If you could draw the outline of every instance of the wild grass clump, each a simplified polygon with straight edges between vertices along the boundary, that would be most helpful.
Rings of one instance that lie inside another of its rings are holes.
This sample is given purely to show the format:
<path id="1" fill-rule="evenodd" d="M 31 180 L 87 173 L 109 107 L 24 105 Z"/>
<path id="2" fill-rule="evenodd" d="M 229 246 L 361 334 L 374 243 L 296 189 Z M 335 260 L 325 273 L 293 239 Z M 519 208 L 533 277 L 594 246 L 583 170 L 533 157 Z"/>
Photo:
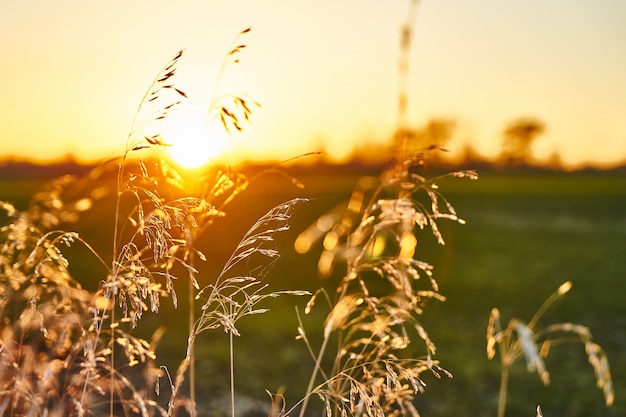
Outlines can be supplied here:
<path id="1" fill-rule="evenodd" d="M 78 243 L 92 249 L 77 233 L 65 231 L 59 228 L 63 223 L 75 221 L 80 213 L 89 207 L 89 199 L 64 199 L 64 188 L 76 184 L 70 177 L 64 177 L 45 188 L 36 195 L 30 208 L 20 212 L 6 202 L 2 205 L 6 218 L 0 232 L 2 236 L 2 247 L 0 251 L 0 313 L 2 317 L 0 349 L 0 373 L 3 413 L 10 415 L 61 415 L 86 414 L 86 403 L 91 414 L 118 407 L 147 412 L 154 404 L 149 397 L 141 396 L 122 370 L 155 357 L 149 343 L 128 333 L 123 327 L 124 318 L 114 322 L 109 320 L 113 305 L 107 297 L 113 287 L 104 282 L 97 292 L 86 291 L 70 273 L 68 259 L 64 253 L 71 246 Z M 106 398 L 106 392 L 117 392 L 115 398 Z M 119 353 L 118 362 L 113 362 L 114 350 Z"/>
<path id="2" fill-rule="evenodd" d="M 544 361 L 552 347 L 565 343 L 579 342 L 583 344 L 588 360 L 594 371 L 598 388 L 602 390 L 607 406 L 611 406 L 614 401 L 613 385 L 607 357 L 600 345 L 594 342 L 589 328 L 578 324 L 570 323 L 560 323 L 552 324 L 542 328 L 538 328 L 539 321 L 551 305 L 567 293 L 572 288 L 572 282 L 566 281 L 552 295 L 547 298 L 527 323 L 517 318 L 511 318 L 506 327 L 502 327 L 500 311 L 496 308 L 491 309 L 487 331 L 487 354 L 489 359 L 493 359 L 496 354 L 496 345 L 500 355 L 501 369 L 500 389 L 498 399 L 498 417 L 503 417 L 505 413 L 508 391 L 509 369 L 519 358 L 525 358 L 528 371 L 537 373 L 544 385 L 548 385 L 550 381 L 550 376 Z"/>
<path id="3" fill-rule="evenodd" d="M 443 177 L 428 179 L 411 170 L 411 161 L 421 161 L 421 158 L 407 158 L 397 162 L 377 180 L 372 178 L 362 180 L 355 190 L 344 213 L 331 211 L 299 236 L 295 244 L 300 251 L 309 250 L 317 239 L 323 241 L 323 249 L 318 266 L 321 276 L 329 276 L 338 265 L 346 267 L 333 295 L 321 290 L 313 296 L 306 307 L 305 313 L 310 312 L 319 296 L 323 295 L 329 308 L 324 324 L 322 344 L 317 350 L 311 345 L 302 322 L 298 330 L 312 356 L 314 368 L 306 394 L 300 407 L 300 417 L 305 415 L 310 397 L 319 395 L 324 405 L 324 415 L 404 415 L 417 416 L 415 396 L 424 392 L 425 382 L 422 376 L 426 371 L 438 378 L 442 375 L 452 376 L 433 358 L 437 350 L 418 318 L 431 300 L 443 301 L 431 264 L 416 258 L 417 242 L 425 229 L 430 229 L 439 243 L 445 244 L 437 222 L 446 219 L 463 223 L 452 206 L 439 191 L 438 184 Z M 477 178 L 473 171 L 461 171 L 444 176 Z M 332 365 L 326 370 L 322 365 L 326 355 L 330 355 Z M 336 338 L 336 347 L 329 353 L 329 341 Z M 420 340 L 423 348 L 415 345 Z"/>
<path id="4" fill-rule="evenodd" d="M 173 81 L 183 52 L 179 51 L 158 73 L 138 106 L 122 156 L 118 162 L 113 186 L 109 182 L 111 162 L 98 167 L 84 179 L 64 177 L 49 184 L 36 194 L 28 210 L 22 211 L 3 201 L 0 258 L 0 403 L 1 415 L 174 415 L 182 408 L 195 415 L 193 356 L 196 337 L 204 331 L 221 328 L 231 335 L 239 335 L 235 323 L 243 316 L 264 312 L 257 304 L 267 298 L 285 294 L 305 294 L 297 291 L 272 292 L 261 280 L 279 254 L 274 247 L 274 235 L 288 229 L 291 214 L 304 199 L 289 200 L 271 210 L 250 229 L 214 283 L 201 285 L 198 279 L 198 263 L 207 259 L 196 245 L 197 238 L 217 220 L 225 216 L 225 207 L 250 184 L 247 177 L 228 168 L 211 170 L 201 180 L 204 187 L 195 196 L 186 193 L 183 178 L 165 159 L 135 157 L 141 152 L 154 150 L 168 145 L 158 132 L 159 124 L 188 97 Z M 161 331 L 150 341 L 135 336 L 134 331 L 140 324 L 145 312 L 158 313 L 163 298 L 171 298 L 174 307 L 178 305 L 179 282 L 187 280 L 191 299 L 202 302 L 201 315 L 195 318 L 194 303 L 190 303 L 188 345 L 178 370 L 170 382 L 171 394 L 165 405 L 154 396 L 162 393 L 162 378 L 171 378 L 167 369 L 156 365 L 155 347 Z M 106 196 L 114 200 L 113 244 L 109 255 L 95 251 L 78 232 L 65 230 Z M 224 128 L 240 130 L 250 116 L 253 103 L 244 97 L 227 95 L 214 98 L 208 113 L 223 123 Z M 75 244 L 82 244 L 106 272 L 101 276 L 72 276 L 69 255 Z M 227 62 L 238 62 L 236 56 L 245 45 L 237 43 L 227 56 Z M 190 380 L 188 398 L 181 394 L 182 381 L 188 376 Z M 84 290 L 81 283 L 99 281 L 96 291 Z"/>

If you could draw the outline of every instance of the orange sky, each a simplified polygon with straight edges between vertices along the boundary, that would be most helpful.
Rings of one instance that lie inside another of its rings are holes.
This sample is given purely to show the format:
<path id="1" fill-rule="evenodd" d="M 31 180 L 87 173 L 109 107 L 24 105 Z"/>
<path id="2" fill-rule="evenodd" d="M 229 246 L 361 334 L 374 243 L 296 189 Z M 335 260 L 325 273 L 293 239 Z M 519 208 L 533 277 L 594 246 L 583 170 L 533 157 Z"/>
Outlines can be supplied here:
<path id="1" fill-rule="evenodd" d="M 409 6 L 408 0 L 358 0 L 178 1 L 146 0 L 97 2 L 80 0 L 24 0 L 0 2 L 0 35 L 3 59 L 0 68 L 0 140 L 3 154 L 48 160 L 71 152 L 82 158 L 99 159 L 121 153 L 137 104 L 158 70 L 180 49 L 185 48 L 177 85 L 189 94 L 189 101 L 178 111 L 182 115 L 207 106 L 219 67 L 236 34 L 250 25 L 253 29 L 245 41 L 248 45 L 238 66 L 227 69 L 220 92 L 244 92 L 262 104 L 245 133 L 230 139 L 236 148 L 255 158 L 283 159 L 324 148 L 334 157 L 344 157 L 355 143 L 381 143 L 389 139 L 396 125 L 398 33 Z M 459 125 L 453 142 L 446 145 L 453 151 L 469 141 L 482 155 L 493 156 L 499 151 L 502 130 L 509 121 L 520 116 L 534 116 L 546 122 L 547 130 L 534 147 L 536 157 L 546 158 L 557 149 L 566 163 L 617 163 L 626 158 L 626 1 L 550 0 L 507 1 L 425 0 L 420 5 L 411 57 L 409 122 L 414 128 L 434 117 L 455 119 Z"/>

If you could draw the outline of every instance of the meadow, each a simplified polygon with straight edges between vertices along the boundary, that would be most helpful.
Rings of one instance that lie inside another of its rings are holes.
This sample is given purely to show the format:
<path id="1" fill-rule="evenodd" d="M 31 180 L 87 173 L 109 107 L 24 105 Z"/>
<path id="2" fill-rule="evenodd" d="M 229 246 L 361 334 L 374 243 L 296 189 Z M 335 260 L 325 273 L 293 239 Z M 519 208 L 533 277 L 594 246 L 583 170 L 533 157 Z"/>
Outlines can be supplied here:
<path id="1" fill-rule="evenodd" d="M 545 388 L 536 374 L 529 374 L 523 361 L 515 365 L 510 386 L 508 416 L 532 416 L 537 404 L 541 404 L 545 416 L 617 416 L 624 412 L 626 404 L 620 394 L 626 385 L 624 350 L 626 346 L 625 306 L 626 234 L 626 177 L 601 173 L 523 173 L 489 172 L 473 182 L 447 178 L 439 186 L 467 224 L 442 223 L 441 228 L 447 244 L 441 247 L 427 231 L 419 239 L 417 255 L 433 265 L 445 302 L 431 304 L 425 311 L 423 322 L 438 349 L 437 355 L 444 367 L 453 373 L 454 379 L 430 380 L 425 394 L 417 400 L 421 414 L 442 416 L 459 415 L 474 416 L 495 415 L 499 377 L 498 361 L 488 361 L 485 349 L 485 333 L 491 307 L 498 307 L 504 316 L 529 319 L 545 298 L 565 281 L 571 281 L 574 287 L 545 317 L 545 322 L 570 322 L 583 324 L 591 328 L 596 341 L 606 349 L 611 365 L 616 393 L 616 404 L 609 408 L 605 406 L 601 391 L 595 388 L 595 380 L 581 343 L 556 347 L 549 358 L 547 367 L 552 376 L 552 383 Z M 263 380 L 263 375 L 282 374 L 284 369 L 293 369 L 294 377 L 307 359 L 294 353 L 280 354 L 298 323 L 286 307 L 286 318 L 267 317 L 267 326 L 251 323 L 250 331 L 261 331 L 250 339 L 254 350 L 262 348 L 265 339 L 270 347 L 262 352 L 276 355 L 253 381 Z M 294 234 L 326 211 L 347 198 L 359 175 L 353 172 L 340 180 L 312 174 L 302 182 L 311 185 L 311 202 L 296 213 Z M 283 248 L 283 256 L 272 277 L 286 287 L 297 283 L 313 290 L 319 283 L 314 266 L 320 251 L 306 257 L 293 253 L 288 237 Z M 283 329 L 288 330 L 284 341 L 273 334 L 272 328 Z M 286 368 L 274 369 L 282 358 L 290 359 Z M 252 363 L 242 374 L 242 380 L 257 367 Z M 286 381 L 278 381 L 270 388 L 276 388 Z M 332 184 L 325 191 L 323 184 Z"/>
<path id="2" fill-rule="evenodd" d="M 574 286 L 541 320 L 546 323 L 571 322 L 590 327 L 595 341 L 605 349 L 610 363 L 616 395 L 613 407 L 606 407 L 581 343 L 553 346 L 545 364 L 551 375 L 551 384 L 545 387 L 537 375 L 528 372 L 522 360 L 511 367 L 507 416 L 533 416 L 539 403 L 545 416 L 616 416 L 626 414 L 626 402 L 622 395 L 626 386 L 626 331 L 625 282 L 626 260 L 626 175 L 613 172 L 522 172 L 493 171 L 480 173 L 477 182 L 448 177 L 437 184 L 466 223 L 442 222 L 439 226 L 447 244 L 439 246 L 429 231 L 418 231 L 416 256 L 432 264 L 445 302 L 432 301 L 419 319 L 438 349 L 435 356 L 454 378 L 425 376 L 425 392 L 417 395 L 415 402 L 423 416 L 480 416 L 496 414 L 500 370 L 498 359 L 488 360 L 486 352 L 486 331 L 491 309 L 497 306 L 504 319 L 517 317 L 528 320 L 546 298 L 567 280 Z M 197 278 L 202 287 L 215 280 L 224 263 L 255 220 L 277 204 L 299 196 L 309 198 L 292 214 L 289 230 L 276 237 L 281 256 L 264 280 L 273 290 L 294 289 L 314 291 L 321 286 L 336 288 L 342 271 L 322 281 L 316 273 L 320 247 L 304 255 L 296 253 L 293 246 L 297 236 L 325 212 L 348 200 L 352 190 L 363 175 L 378 175 L 378 171 L 293 167 L 284 169 L 306 186 L 300 190 L 282 175 L 266 175 L 251 183 L 247 190 L 231 203 L 226 218 L 217 220 L 196 243 L 207 256 L 206 265 Z M 287 402 L 302 397 L 314 363 L 302 341 L 295 341 L 299 324 L 294 309 L 304 310 L 308 297 L 284 296 L 262 302 L 270 310 L 266 314 L 244 317 L 238 325 L 241 335 L 234 339 L 236 393 L 251 404 L 238 416 L 267 415 L 267 393 L 283 391 Z M 224 400 L 228 394 L 229 352 L 227 334 L 220 331 L 199 336 L 196 347 L 196 372 L 199 415 L 228 415 Z M 159 314 L 147 314 L 137 331 L 146 338 L 162 324 L 167 329 L 157 348 L 157 363 L 174 369 L 185 353 L 187 334 L 186 286 L 178 289 L 179 307 L 174 309 L 170 300 L 163 299 Z M 77 231 L 95 248 L 108 248 L 112 241 L 111 205 L 99 204 L 76 224 Z M 43 179 L 12 179 L 0 180 L 0 199 L 25 209 L 29 197 Z M 76 276 L 94 277 L 81 285 L 96 288 L 105 271 L 76 248 L 67 256 Z M 313 329 L 308 335 L 312 345 L 320 344 L 325 314 L 314 312 L 301 320 Z"/>

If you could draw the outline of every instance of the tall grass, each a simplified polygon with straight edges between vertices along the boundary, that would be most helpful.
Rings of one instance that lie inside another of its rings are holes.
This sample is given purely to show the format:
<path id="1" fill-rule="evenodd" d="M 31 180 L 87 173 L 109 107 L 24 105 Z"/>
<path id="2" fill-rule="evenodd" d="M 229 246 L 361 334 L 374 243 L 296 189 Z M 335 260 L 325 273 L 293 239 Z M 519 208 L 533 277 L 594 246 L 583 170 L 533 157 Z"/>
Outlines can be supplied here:
<path id="1" fill-rule="evenodd" d="M 202 288 L 198 280 L 197 262 L 207 258 L 194 242 L 215 220 L 225 215 L 225 207 L 250 184 L 248 178 L 227 168 L 211 170 L 201 181 L 206 186 L 196 195 L 186 195 L 183 178 L 166 160 L 135 158 L 140 152 L 168 146 L 158 132 L 159 125 L 187 96 L 173 81 L 183 52 L 179 51 L 159 72 L 140 101 L 121 158 L 97 168 L 85 178 L 64 177 L 49 184 L 36 194 L 28 210 L 19 211 L 9 203 L 2 202 L 2 247 L 0 253 L 0 312 L 2 316 L 0 352 L 0 408 L 2 414 L 15 415 L 174 415 L 181 406 L 196 414 L 192 373 L 189 399 L 181 397 L 181 386 L 189 369 L 193 370 L 193 349 L 196 338 L 203 331 L 220 327 L 232 335 L 238 334 L 235 324 L 242 316 L 264 312 L 255 305 L 266 298 L 286 293 L 303 294 L 297 291 L 273 292 L 260 280 L 267 271 L 265 258 L 272 262 L 279 254 L 273 247 L 274 234 L 287 230 L 291 213 L 304 199 L 288 201 L 271 210 L 257 222 L 244 238 L 216 281 Z M 178 300 L 176 282 L 186 278 L 196 299 L 204 301 L 199 319 L 194 316 L 194 303 L 190 303 L 189 317 L 190 329 L 186 353 L 171 383 L 170 399 L 164 408 L 154 397 L 156 388 L 161 391 L 160 379 L 169 375 L 168 369 L 156 367 L 155 345 L 158 336 L 151 342 L 132 335 L 147 311 L 157 314 L 163 298 L 168 296 L 176 307 Z M 114 199 L 113 245 L 109 255 L 98 253 L 76 232 L 65 229 L 106 196 Z M 241 130 L 254 104 L 244 97 L 226 95 L 213 98 L 207 114 L 218 119 L 226 129 Z M 84 245 L 106 272 L 102 277 L 72 277 L 68 253 L 76 243 Z M 231 63 L 245 45 L 237 42 L 226 58 Z M 84 290 L 81 283 L 95 280 L 100 282 L 96 291 Z M 112 187 L 108 179 L 114 175 L 116 179 Z M 112 174 L 111 166 L 116 166 L 116 174 Z"/>
<path id="2" fill-rule="evenodd" d="M 421 374 L 428 372 L 438 377 L 442 375 L 452 376 L 433 358 L 437 350 L 418 318 L 431 300 L 444 301 L 429 263 L 416 259 L 417 242 L 425 229 L 430 229 L 440 244 L 445 244 L 437 222 L 443 218 L 464 223 L 440 192 L 437 184 L 443 177 L 428 179 L 411 170 L 408 162 L 422 160 L 414 157 L 396 162 L 378 181 L 374 179 L 363 180 L 350 199 L 345 214 L 330 213 L 299 236 L 295 245 L 303 250 L 310 248 L 314 240 L 322 239 L 324 248 L 318 265 L 320 274 L 327 276 L 339 265 L 346 265 L 334 294 L 318 292 L 309 302 L 305 313 L 309 312 L 320 294 L 325 295 L 329 310 L 324 324 L 322 344 L 317 350 L 311 345 L 303 325 L 298 330 L 311 354 L 314 366 L 307 392 L 300 407 L 300 416 L 304 416 L 311 396 L 316 395 L 322 398 L 326 415 L 420 415 L 415 407 L 414 396 L 423 393 L 425 384 Z M 476 178 L 474 171 L 454 172 L 448 176 Z M 322 367 L 326 354 L 332 358 L 329 370 Z M 328 351 L 331 338 L 337 339 L 333 351 Z M 416 344 L 419 340 L 424 346 L 420 349 Z"/>

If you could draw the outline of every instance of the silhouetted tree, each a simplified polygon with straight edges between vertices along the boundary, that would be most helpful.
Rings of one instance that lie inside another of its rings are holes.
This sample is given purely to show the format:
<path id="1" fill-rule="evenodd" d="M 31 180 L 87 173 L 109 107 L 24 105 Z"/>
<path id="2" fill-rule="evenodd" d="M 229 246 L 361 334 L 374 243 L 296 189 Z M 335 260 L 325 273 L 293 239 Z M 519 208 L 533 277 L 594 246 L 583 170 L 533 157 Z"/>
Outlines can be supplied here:
<path id="1" fill-rule="evenodd" d="M 546 162 L 546 166 L 549 168 L 556 170 L 562 170 L 563 168 L 563 162 L 560 154 L 556 151 L 550 155 Z"/>
<path id="2" fill-rule="evenodd" d="M 456 122 L 448 119 L 432 119 L 419 131 L 424 138 L 424 140 L 430 142 L 430 145 L 444 146 L 451 138 L 456 127 Z"/>
<path id="3" fill-rule="evenodd" d="M 450 140 L 456 127 L 456 122 L 452 120 L 435 118 L 429 120 L 426 124 L 419 128 L 415 129 L 411 129 L 404 133 L 408 144 L 408 149 L 409 153 L 414 152 L 418 152 L 433 146 L 442 147 Z"/>
<path id="4" fill-rule="evenodd" d="M 544 132 L 546 128 L 544 123 L 538 119 L 529 117 L 523 117 L 515 120 L 508 125 L 503 133 L 503 137 L 502 150 L 500 160 L 507 165 L 523 165 L 531 162 L 532 156 L 532 145 L 536 138 Z"/>
<path id="5" fill-rule="evenodd" d="M 460 165 L 473 169 L 480 166 L 487 166 L 491 163 L 475 149 L 472 144 L 466 143 L 461 149 L 460 156 L 458 160 Z"/>

